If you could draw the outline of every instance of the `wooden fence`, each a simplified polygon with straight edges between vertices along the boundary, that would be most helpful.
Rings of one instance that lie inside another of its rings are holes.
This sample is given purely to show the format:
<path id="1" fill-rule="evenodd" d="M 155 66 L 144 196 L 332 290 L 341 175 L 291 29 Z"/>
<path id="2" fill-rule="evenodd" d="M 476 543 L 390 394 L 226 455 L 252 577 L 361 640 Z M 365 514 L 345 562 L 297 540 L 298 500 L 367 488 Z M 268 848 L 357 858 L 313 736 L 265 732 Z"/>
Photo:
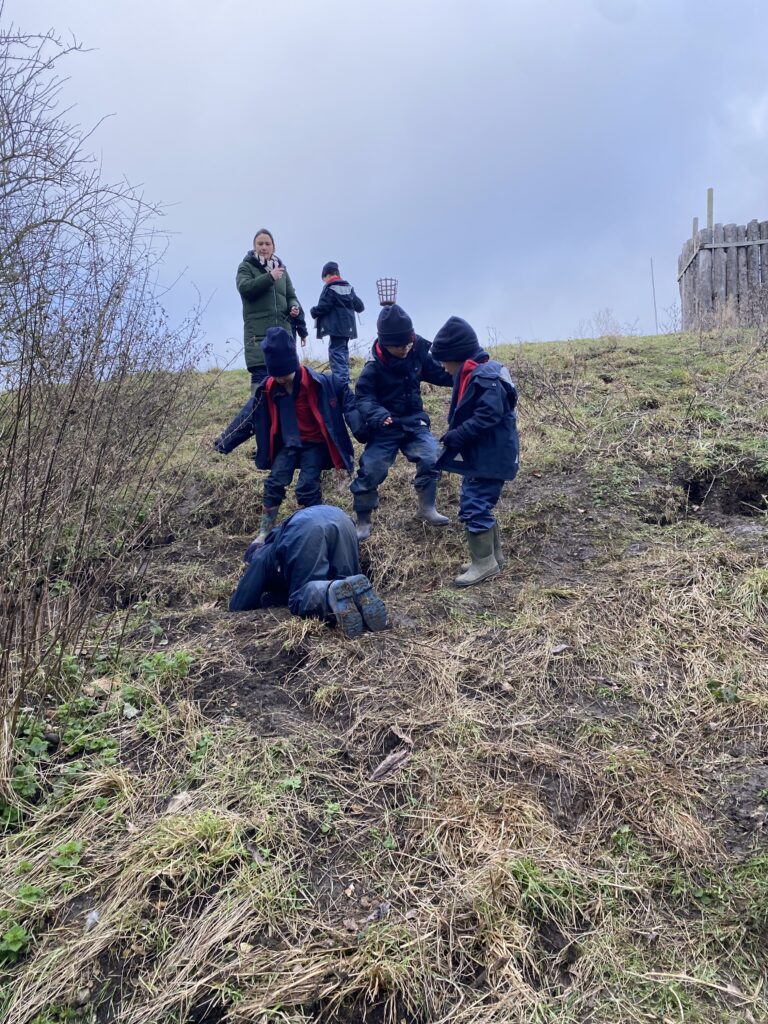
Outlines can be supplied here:
<path id="1" fill-rule="evenodd" d="M 680 289 L 683 331 L 714 325 L 717 321 L 749 326 L 768 314 L 768 221 L 751 220 L 747 225 L 725 224 L 712 224 L 710 195 L 708 227 L 700 230 L 696 219 L 692 236 L 685 244 L 678 261 L 678 281 Z"/>

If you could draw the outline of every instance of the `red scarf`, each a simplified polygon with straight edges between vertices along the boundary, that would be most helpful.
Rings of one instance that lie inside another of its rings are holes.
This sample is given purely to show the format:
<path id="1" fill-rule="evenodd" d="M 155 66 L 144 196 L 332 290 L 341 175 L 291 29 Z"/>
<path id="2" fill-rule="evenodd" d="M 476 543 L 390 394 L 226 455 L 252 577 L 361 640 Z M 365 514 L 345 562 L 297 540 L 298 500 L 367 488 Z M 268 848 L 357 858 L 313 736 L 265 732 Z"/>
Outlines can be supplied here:
<path id="1" fill-rule="evenodd" d="M 330 436 L 329 432 L 320 412 L 317 397 L 317 384 L 310 375 L 306 367 L 300 367 L 301 382 L 300 387 L 306 389 L 306 393 L 310 412 L 321 433 L 329 452 L 334 468 L 344 469 L 344 463 L 339 451 Z M 269 449 L 270 464 L 274 458 L 276 441 L 279 433 L 279 419 L 273 396 L 271 392 L 276 383 L 274 377 L 269 377 L 265 386 L 265 390 L 270 420 Z"/>
<path id="2" fill-rule="evenodd" d="M 468 358 L 464 363 L 460 373 L 459 384 L 456 403 L 457 408 L 461 402 L 467 386 L 469 382 L 470 375 L 480 364 Z"/>

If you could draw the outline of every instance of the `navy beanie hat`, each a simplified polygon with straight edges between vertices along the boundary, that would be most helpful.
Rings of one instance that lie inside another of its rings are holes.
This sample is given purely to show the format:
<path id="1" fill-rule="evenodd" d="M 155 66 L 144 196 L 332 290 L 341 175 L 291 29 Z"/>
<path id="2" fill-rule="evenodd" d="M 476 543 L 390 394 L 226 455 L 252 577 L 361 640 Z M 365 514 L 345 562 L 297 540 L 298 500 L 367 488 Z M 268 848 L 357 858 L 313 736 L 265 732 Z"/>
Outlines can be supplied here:
<path id="1" fill-rule="evenodd" d="M 334 261 L 329 261 L 324 264 L 321 274 L 321 279 L 329 275 L 338 275 L 340 271 L 338 263 Z"/>
<path id="2" fill-rule="evenodd" d="M 277 377 L 286 376 L 301 369 L 294 340 L 291 334 L 282 327 L 270 327 L 261 343 L 267 370 L 270 376 Z"/>
<path id="3" fill-rule="evenodd" d="M 473 328 L 462 318 L 453 316 L 442 326 L 435 336 L 431 349 L 431 354 L 436 360 L 446 362 L 460 362 L 473 357 L 482 351 L 476 334 Z"/>
<path id="4" fill-rule="evenodd" d="M 377 333 L 380 344 L 386 347 L 398 347 L 408 344 L 413 338 L 413 327 L 412 320 L 404 310 L 396 303 L 383 308 L 377 318 Z"/>

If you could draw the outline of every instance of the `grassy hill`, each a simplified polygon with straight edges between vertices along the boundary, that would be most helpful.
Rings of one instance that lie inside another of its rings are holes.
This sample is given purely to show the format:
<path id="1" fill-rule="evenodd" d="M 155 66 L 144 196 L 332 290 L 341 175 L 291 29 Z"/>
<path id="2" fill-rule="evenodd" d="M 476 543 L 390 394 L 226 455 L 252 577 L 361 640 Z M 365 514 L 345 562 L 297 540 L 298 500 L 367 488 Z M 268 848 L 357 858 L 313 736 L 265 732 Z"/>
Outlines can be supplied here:
<path id="1" fill-rule="evenodd" d="M 521 472 L 504 492 L 499 515 L 508 562 L 503 575 L 465 592 L 450 586 L 466 550 L 457 522 L 458 479 L 442 479 L 438 506 L 455 524 L 436 531 L 414 519 L 413 468 L 400 460 L 387 482 L 362 562 L 387 602 L 392 629 L 351 642 L 319 623 L 291 618 L 284 608 L 231 616 L 225 607 L 260 512 L 260 481 L 246 445 L 225 459 L 207 446 L 248 394 L 245 371 L 201 378 L 211 392 L 178 457 L 187 474 L 184 497 L 171 520 L 157 524 L 141 591 L 130 581 L 107 597 L 131 614 L 91 656 L 67 656 L 54 700 L 28 711 L 18 740 L 17 791 L 30 798 L 23 815 L 8 805 L 0 858 L 4 910 L 0 930 L 0 1006 L 7 1024 L 119 1021 L 127 1024 L 360 1021 L 417 1024 L 759 1022 L 768 1019 L 765 966 L 768 949 L 768 750 L 768 352 L 759 337 L 678 335 L 499 348 L 520 388 Z M 447 391 L 426 389 L 436 432 L 445 422 Z M 325 499 L 351 509 L 347 483 L 328 475 Z"/>

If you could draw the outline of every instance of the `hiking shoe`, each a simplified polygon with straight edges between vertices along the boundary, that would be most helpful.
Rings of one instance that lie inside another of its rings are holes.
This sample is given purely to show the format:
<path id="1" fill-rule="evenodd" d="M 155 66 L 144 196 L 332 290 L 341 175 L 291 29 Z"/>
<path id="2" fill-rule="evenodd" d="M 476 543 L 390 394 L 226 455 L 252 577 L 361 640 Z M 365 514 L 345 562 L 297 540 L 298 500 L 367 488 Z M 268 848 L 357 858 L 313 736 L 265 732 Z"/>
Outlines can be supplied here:
<path id="1" fill-rule="evenodd" d="M 354 590 L 349 580 L 343 579 L 332 581 L 329 586 L 327 596 L 327 604 L 331 619 L 336 622 L 346 637 L 351 638 L 357 638 L 363 634 L 363 619 L 355 600 Z"/>
<path id="2" fill-rule="evenodd" d="M 368 630 L 375 632 L 385 629 L 387 624 L 387 614 L 384 602 L 375 592 L 368 578 L 362 574 L 347 578 L 347 582 L 352 586 L 355 601 L 362 615 L 363 623 Z"/>

